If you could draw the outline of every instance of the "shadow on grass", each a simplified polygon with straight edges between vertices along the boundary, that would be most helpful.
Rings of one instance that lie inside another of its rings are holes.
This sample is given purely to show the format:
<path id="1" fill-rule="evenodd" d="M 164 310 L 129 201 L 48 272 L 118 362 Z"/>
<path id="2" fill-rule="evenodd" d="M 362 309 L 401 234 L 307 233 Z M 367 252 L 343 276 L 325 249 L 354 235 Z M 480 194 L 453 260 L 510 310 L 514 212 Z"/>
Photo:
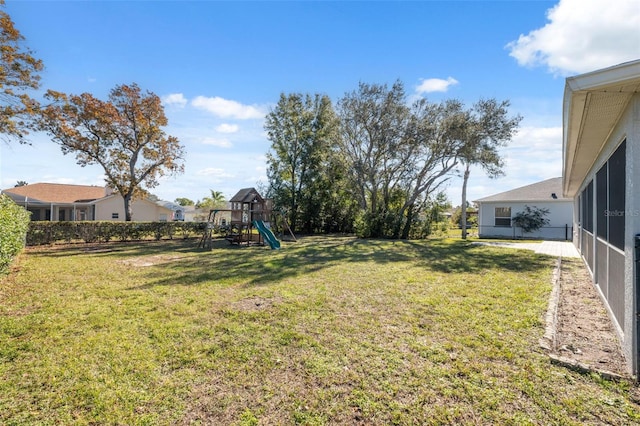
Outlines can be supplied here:
<path id="1" fill-rule="evenodd" d="M 116 241 L 96 243 L 77 243 L 46 246 L 33 246 L 27 248 L 28 252 L 35 256 L 54 257 L 85 256 L 89 255 L 98 256 L 112 256 L 116 255 L 129 256 L 147 256 L 170 253 L 188 253 L 209 251 L 198 247 L 199 239 L 191 238 L 188 239 L 128 241 Z"/>
<path id="2" fill-rule="evenodd" d="M 307 237 L 296 243 L 285 244 L 281 250 L 271 250 L 267 247 L 245 247 L 231 246 L 225 241 L 216 241 L 211 250 L 148 270 L 148 283 L 136 288 L 173 285 L 196 285 L 206 282 L 215 282 L 248 286 L 274 283 L 285 279 L 319 271 L 337 264 L 349 264 L 354 274 L 360 268 L 365 268 L 368 263 L 382 264 L 404 262 L 412 262 L 428 271 L 443 273 L 479 273 L 490 270 L 502 270 L 527 272 L 549 267 L 548 257 L 528 251 L 478 246 L 464 241 L 440 240 L 416 241 L 381 240 L 365 240 L 347 237 Z"/>
<path id="3" fill-rule="evenodd" d="M 533 271 L 548 267 L 548 258 L 529 251 L 473 245 L 468 241 L 444 239 L 419 241 L 358 239 L 353 237 L 314 236 L 301 238 L 297 243 L 283 243 L 282 250 L 271 250 L 265 246 L 243 246 L 231 245 L 225 240 L 214 240 L 211 249 L 198 248 L 199 238 L 155 241 L 116 242 L 97 244 L 78 244 L 30 249 L 32 255 L 47 257 L 81 256 L 118 259 L 153 256 L 185 254 L 178 259 L 148 268 L 147 283 L 135 288 L 142 289 L 158 286 L 181 285 L 197 285 L 207 282 L 219 282 L 227 285 L 240 284 L 247 286 L 275 283 L 284 279 L 311 273 L 339 264 L 348 264 L 353 273 L 371 263 L 380 264 L 410 262 L 429 271 L 444 273 L 481 273 L 488 270 Z"/>

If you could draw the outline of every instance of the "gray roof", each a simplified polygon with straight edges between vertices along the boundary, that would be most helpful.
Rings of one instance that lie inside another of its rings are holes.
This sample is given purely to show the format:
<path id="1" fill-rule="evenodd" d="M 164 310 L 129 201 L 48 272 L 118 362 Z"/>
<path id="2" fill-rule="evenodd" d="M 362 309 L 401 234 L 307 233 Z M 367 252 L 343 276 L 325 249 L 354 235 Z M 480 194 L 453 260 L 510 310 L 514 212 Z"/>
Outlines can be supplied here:
<path id="1" fill-rule="evenodd" d="M 156 204 L 160 206 L 168 209 L 173 211 L 180 210 L 185 211 L 184 207 L 176 203 L 169 201 L 163 200 L 160 200 L 156 201 Z"/>
<path id="2" fill-rule="evenodd" d="M 252 188 L 243 188 L 235 195 L 228 201 L 235 202 L 250 203 L 256 200 L 259 202 L 264 202 L 264 199 L 260 195 L 255 188 L 251 187 Z"/>
<path id="3" fill-rule="evenodd" d="M 556 177 L 539 182 L 514 189 L 479 199 L 474 201 L 481 203 L 484 202 L 497 202 L 501 201 L 508 202 L 543 201 L 571 201 L 571 198 L 563 198 L 562 183 L 562 177 Z M 552 194 L 557 194 L 555 199 Z"/>

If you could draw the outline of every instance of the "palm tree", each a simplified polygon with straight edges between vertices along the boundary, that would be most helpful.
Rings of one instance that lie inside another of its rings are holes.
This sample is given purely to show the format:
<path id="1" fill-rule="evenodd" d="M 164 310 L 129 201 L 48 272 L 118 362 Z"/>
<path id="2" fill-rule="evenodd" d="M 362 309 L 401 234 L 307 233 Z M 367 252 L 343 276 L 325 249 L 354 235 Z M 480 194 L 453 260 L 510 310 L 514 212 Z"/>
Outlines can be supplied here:
<path id="1" fill-rule="evenodd" d="M 210 189 L 211 197 L 205 197 L 200 201 L 196 205 L 197 208 L 203 209 L 210 208 L 208 209 L 223 208 L 226 204 L 226 200 L 224 194 L 221 192 Z"/>
<path id="2" fill-rule="evenodd" d="M 222 206 L 227 202 L 223 193 L 219 191 L 215 191 L 211 189 L 210 191 L 211 193 L 211 200 L 213 201 L 214 205 L 220 207 Z"/>

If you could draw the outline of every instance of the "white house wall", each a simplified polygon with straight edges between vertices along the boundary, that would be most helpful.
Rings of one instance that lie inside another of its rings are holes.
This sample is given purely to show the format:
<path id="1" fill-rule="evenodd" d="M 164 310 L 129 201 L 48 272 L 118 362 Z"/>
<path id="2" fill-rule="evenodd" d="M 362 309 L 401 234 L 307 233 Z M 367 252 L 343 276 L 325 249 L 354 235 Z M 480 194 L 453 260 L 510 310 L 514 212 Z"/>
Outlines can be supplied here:
<path id="1" fill-rule="evenodd" d="M 142 200 L 135 200 L 132 204 L 132 221 L 148 221 L 171 220 L 172 211 L 150 202 Z M 107 197 L 96 202 L 96 220 L 101 221 L 124 221 L 126 217 L 124 209 L 124 199 L 118 195 L 117 196 Z"/>
<path id="2" fill-rule="evenodd" d="M 544 202 L 537 201 L 523 202 L 508 202 L 504 201 L 496 202 L 484 202 L 480 203 L 479 215 L 479 235 L 482 239 L 484 237 L 497 238 L 530 238 L 550 240 L 563 240 L 566 238 L 571 239 L 572 235 L 573 213 L 573 201 L 570 200 L 566 201 Z M 545 217 L 549 220 L 549 224 L 537 231 L 523 234 L 520 228 L 495 226 L 495 208 L 500 207 L 510 207 L 512 219 L 517 213 L 524 211 L 525 206 L 541 208 L 545 208 L 550 211 Z"/>
<path id="3" fill-rule="evenodd" d="M 640 262 L 634 262 L 634 242 L 635 236 L 640 235 L 640 95 L 635 95 L 629 108 L 627 129 L 626 186 L 626 205 L 627 213 L 625 224 L 626 235 L 625 244 L 626 250 L 625 275 L 626 279 L 625 286 L 626 292 L 625 297 L 627 301 L 625 308 L 627 312 L 636 314 L 627 315 L 629 321 L 625 325 L 625 332 L 634 333 L 634 326 L 638 327 L 638 322 L 633 325 L 633 320 L 640 311 L 640 306 L 634 306 L 634 301 L 640 301 L 640 295 L 636 294 L 640 289 L 634 282 L 636 276 L 640 276 L 640 271 L 634 270 L 634 265 L 637 269 Z M 638 365 L 640 349 L 636 346 L 640 345 L 640 331 L 635 329 L 636 339 L 628 339 L 633 342 L 628 346 L 626 355 L 632 360 L 633 370 L 637 373 L 640 369 Z"/>
<path id="4" fill-rule="evenodd" d="M 582 192 L 591 180 L 595 182 L 596 174 L 621 143 L 626 139 L 626 168 L 625 231 L 625 260 L 624 275 L 625 279 L 624 310 L 624 323 L 618 323 L 611 311 L 609 312 L 620 336 L 625 357 L 632 362 L 633 371 L 638 371 L 637 347 L 638 341 L 632 337 L 637 332 L 635 313 L 639 310 L 635 305 L 636 298 L 634 260 L 634 236 L 640 234 L 640 95 L 635 95 L 626 109 L 581 185 L 578 195 Z M 574 242 L 579 249 L 583 243 L 580 239 L 579 233 L 574 236 Z M 574 217 L 575 223 L 574 228 L 578 230 L 579 216 L 577 211 Z M 594 238 L 592 250 L 595 254 L 596 246 Z M 597 217 L 594 217 L 594 229 L 596 225 Z M 590 266 L 591 273 L 594 274 L 593 266 Z M 578 201 L 578 196 L 576 196 L 576 206 Z M 594 197 L 594 212 L 595 208 L 595 195 Z"/>

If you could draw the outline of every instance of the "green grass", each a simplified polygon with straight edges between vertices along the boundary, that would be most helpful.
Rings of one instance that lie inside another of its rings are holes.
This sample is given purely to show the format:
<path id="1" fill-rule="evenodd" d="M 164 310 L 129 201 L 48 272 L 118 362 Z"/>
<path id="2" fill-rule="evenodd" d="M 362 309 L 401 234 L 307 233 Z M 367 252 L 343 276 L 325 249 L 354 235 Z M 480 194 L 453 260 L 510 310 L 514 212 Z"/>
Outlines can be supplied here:
<path id="1" fill-rule="evenodd" d="M 116 424 L 139 425 L 199 424 L 242 425 L 272 424 L 511 424 L 515 425 L 628 424 L 640 421 L 637 387 L 627 382 L 607 382 L 594 375 L 583 375 L 552 364 L 536 344 L 544 332 L 542 321 L 550 290 L 553 259 L 525 251 L 476 246 L 460 240 L 388 241 L 309 237 L 275 252 L 263 247 L 239 248 L 220 241 L 211 251 L 198 249 L 196 240 L 68 246 L 27 251 L 19 260 L 17 271 L 0 282 L 0 425 Z"/>

